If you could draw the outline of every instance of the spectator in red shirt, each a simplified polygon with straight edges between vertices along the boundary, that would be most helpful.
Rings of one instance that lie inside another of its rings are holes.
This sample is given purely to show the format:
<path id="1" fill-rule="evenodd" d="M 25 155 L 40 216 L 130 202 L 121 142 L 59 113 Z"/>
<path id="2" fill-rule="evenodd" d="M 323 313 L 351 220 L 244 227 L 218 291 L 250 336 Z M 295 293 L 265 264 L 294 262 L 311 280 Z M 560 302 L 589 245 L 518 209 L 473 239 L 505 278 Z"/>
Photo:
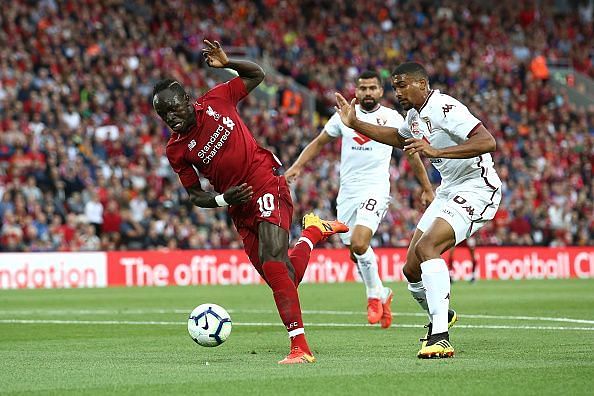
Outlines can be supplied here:
<path id="1" fill-rule="evenodd" d="M 103 212 L 103 216 L 102 233 L 119 233 L 122 221 L 122 216 L 120 215 L 118 203 L 113 199 L 108 202 L 106 210 Z"/>

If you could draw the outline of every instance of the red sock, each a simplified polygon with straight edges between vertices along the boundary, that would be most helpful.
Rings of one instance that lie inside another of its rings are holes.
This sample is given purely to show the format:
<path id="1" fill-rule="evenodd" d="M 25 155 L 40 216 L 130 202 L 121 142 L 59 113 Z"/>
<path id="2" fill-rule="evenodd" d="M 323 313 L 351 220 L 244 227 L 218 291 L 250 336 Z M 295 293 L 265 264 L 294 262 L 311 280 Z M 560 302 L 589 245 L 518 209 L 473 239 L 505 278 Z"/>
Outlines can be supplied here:
<path id="1" fill-rule="evenodd" d="M 311 354 L 303 332 L 303 324 L 298 293 L 295 285 L 290 277 L 285 263 L 269 261 L 263 264 L 262 268 L 266 281 L 273 291 L 273 295 L 280 317 L 291 337 L 291 347 L 298 346 L 306 353 Z"/>
<path id="2" fill-rule="evenodd" d="M 302 280 L 307 267 L 312 249 L 322 238 L 322 232 L 316 227 L 308 227 L 303 232 L 301 237 L 289 254 L 290 260 L 295 270 L 295 285 L 298 286 Z"/>
<path id="3" fill-rule="evenodd" d="M 308 345 L 304 334 L 300 334 L 298 335 L 290 338 L 291 340 L 291 350 L 292 350 L 297 347 L 298 347 L 304 352 L 310 355 L 312 355 Z"/>
<path id="4" fill-rule="evenodd" d="M 295 286 L 298 286 L 302 280 L 308 264 L 311 252 L 311 249 L 309 245 L 306 241 L 300 240 L 294 247 L 291 251 L 289 255 L 290 260 L 295 270 Z"/>
<path id="5" fill-rule="evenodd" d="M 314 246 L 319 242 L 322 240 L 323 236 L 322 231 L 316 227 L 315 226 L 311 226 L 303 230 L 301 237 L 304 237 L 310 240 Z"/>

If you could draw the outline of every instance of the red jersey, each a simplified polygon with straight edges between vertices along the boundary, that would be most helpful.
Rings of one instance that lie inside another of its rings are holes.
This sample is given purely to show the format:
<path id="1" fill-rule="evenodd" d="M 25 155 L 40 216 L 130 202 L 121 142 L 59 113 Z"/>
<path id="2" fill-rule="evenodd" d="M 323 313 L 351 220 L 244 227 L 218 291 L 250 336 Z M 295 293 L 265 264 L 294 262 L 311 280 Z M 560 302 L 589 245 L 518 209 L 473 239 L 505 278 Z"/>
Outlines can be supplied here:
<path id="1" fill-rule="evenodd" d="M 258 145 L 251 132 L 241 119 L 236 108 L 237 103 L 248 94 L 243 81 L 238 77 L 218 85 L 197 99 L 194 105 L 197 125 L 184 134 L 173 133 L 167 144 L 166 153 L 169 161 L 184 187 L 189 187 L 199 182 L 196 170 L 206 177 L 217 192 L 223 193 L 230 187 L 246 183 L 256 191 L 270 179 L 274 177 L 274 172 L 281 164 L 272 153 Z"/>

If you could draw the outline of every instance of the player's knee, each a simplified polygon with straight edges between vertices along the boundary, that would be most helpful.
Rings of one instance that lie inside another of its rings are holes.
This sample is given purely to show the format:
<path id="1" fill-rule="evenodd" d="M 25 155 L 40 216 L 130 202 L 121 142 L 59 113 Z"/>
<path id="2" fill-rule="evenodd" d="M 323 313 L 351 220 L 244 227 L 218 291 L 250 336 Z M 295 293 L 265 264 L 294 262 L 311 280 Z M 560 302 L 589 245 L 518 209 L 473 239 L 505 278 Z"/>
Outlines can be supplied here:
<path id="1" fill-rule="evenodd" d="M 288 262 L 289 258 L 288 256 L 288 252 L 284 246 L 269 245 L 266 250 L 262 251 L 260 259 L 264 263 L 271 261 L 280 262 Z"/>
<path id="2" fill-rule="evenodd" d="M 353 240 L 351 243 L 350 249 L 353 254 L 363 255 L 367 251 L 369 247 L 369 243 L 365 241 L 361 241 Z"/>
<path id="3" fill-rule="evenodd" d="M 419 261 L 423 262 L 432 258 L 438 257 L 441 253 L 436 250 L 436 242 L 429 237 L 424 235 L 417 243 L 414 248 L 415 255 Z"/>
<path id="4" fill-rule="evenodd" d="M 261 261 L 265 263 L 268 262 L 281 262 L 285 263 L 289 261 L 288 253 L 284 252 L 285 253 L 279 252 L 268 252 L 262 254 Z"/>

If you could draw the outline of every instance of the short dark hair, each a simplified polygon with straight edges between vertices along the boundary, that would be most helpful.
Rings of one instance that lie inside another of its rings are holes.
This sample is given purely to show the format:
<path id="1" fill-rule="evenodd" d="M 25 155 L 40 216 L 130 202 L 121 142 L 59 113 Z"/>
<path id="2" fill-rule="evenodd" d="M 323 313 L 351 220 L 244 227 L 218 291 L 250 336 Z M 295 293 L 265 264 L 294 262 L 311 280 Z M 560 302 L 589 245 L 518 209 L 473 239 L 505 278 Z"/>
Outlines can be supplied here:
<path id="1" fill-rule="evenodd" d="M 375 78 L 378 80 L 380 87 L 382 84 L 382 80 L 378 72 L 373 70 L 366 70 L 361 73 L 360 73 L 355 82 L 356 82 L 357 84 L 360 79 L 368 79 Z"/>
<path id="2" fill-rule="evenodd" d="M 172 87 L 172 85 L 174 85 L 180 89 L 183 90 L 183 88 L 179 82 L 177 80 L 173 79 L 162 79 L 156 83 L 153 89 L 153 93 L 152 97 L 153 97 L 158 93 L 168 88 Z"/>
<path id="3" fill-rule="evenodd" d="M 406 62 L 397 66 L 393 71 L 392 76 L 400 75 L 402 74 L 406 74 L 420 79 L 424 79 L 429 80 L 429 76 L 425 68 L 421 64 L 414 62 Z"/>

